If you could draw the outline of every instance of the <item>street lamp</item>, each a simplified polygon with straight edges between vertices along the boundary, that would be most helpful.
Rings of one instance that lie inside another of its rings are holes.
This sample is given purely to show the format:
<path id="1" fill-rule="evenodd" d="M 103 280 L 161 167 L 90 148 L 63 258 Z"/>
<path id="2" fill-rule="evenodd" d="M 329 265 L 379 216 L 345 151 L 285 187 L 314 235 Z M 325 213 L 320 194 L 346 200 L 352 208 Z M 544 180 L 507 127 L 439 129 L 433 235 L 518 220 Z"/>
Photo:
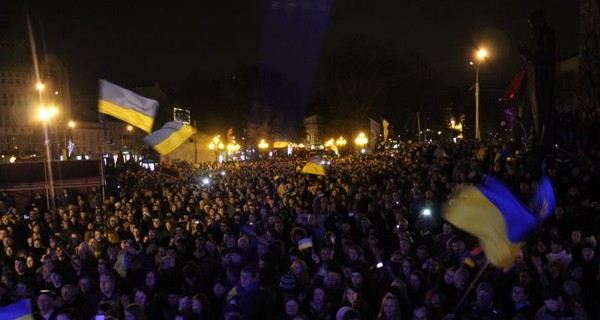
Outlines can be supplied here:
<path id="1" fill-rule="evenodd" d="M 227 148 L 228 153 L 231 158 L 232 161 L 236 152 L 237 153 L 240 149 L 240 145 L 234 140 L 233 142 L 227 144 L 226 148 Z"/>
<path id="2" fill-rule="evenodd" d="M 223 142 L 220 141 L 220 136 L 216 135 L 209 144 L 209 148 L 210 150 L 214 150 L 217 163 L 219 160 L 219 155 L 221 151 L 222 150 L 223 150 L 225 146 L 224 146 Z"/>
<path id="3" fill-rule="evenodd" d="M 260 149 L 261 153 L 263 153 L 269 148 L 269 144 L 264 140 L 266 139 L 261 139 L 258 145 L 259 149 Z"/>
<path id="4" fill-rule="evenodd" d="M 340 149 L 344 147 L 347 143 L 347 142 L 343 136 L 340 136 L 339 138 L 335 140 L 335 144 L 338 150 L 338 154 L 340 154 Z"/>
<path id="5" fill-rule="evenodd" d="M 362 132 L 361 131 L 355 140 L 355 143 L 361 152 L 363 152 L 363 147 L 368 143 L 368 139 L 364 133 Z"/>
<path id="6" fill-rule="evenodd" d="M 47 190 L 48 194 L 47 199 L 47 205 L 53 213 L 56 206 L 55 199 L 54 181 L 53 176 L 52 170 L 51 145 L 50 138 L 48 132 L 48 123 L 52 118 L 58 114 L 58 109 L 55 107 L 50 107 L 42 106 L 39 110 L 38 115 L 43 124 L 45 137 L 45 143 L 47 167 L 48 181 L 49 184 Z"/>
<path id="7" fill-rule="evenodd" d="M 261 139 L 259 143 L 258 147 L 263 150 L 267 149 L 269 146 L 269 144 L 264 140 L 266 139 Z"/>
<path id="8" fill-rule="evenodd" d="M 476 71 L 475 92 L 475 139 L 480 141 L 481 137 L 480 135 L 479 116 L 479 99 L 480 95 L 479 76 L 479 71 L 481 62 L 487 57 L 488 53 L 486 49 L 481 48 L 476 52 L 477 62 L 475 63 L 471 62 L 470 64 L 475 66 Z"/>
<path id="9" fill-rule="evenodd" d="M 341 147 L 345 146 L 347 143 L 347 142 L 341 135 L 336 141 L 336 146 Z"/>

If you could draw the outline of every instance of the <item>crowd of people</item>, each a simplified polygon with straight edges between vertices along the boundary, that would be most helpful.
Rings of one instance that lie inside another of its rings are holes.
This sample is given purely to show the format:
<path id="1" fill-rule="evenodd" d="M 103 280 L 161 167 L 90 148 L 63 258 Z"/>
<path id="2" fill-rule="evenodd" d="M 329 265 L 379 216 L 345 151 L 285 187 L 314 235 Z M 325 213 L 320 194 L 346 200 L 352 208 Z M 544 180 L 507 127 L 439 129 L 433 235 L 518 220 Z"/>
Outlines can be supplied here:
<path id="1" fill-rule="evenodd" d="M 325 177 L 300 173 L 307 159 L 283 158 L 247 162 L 211 163 L 195 167 L 180 163 L 177 177 L 132 166 L 118 166 L 114 171 L 115 188 L 106 189 L 106 197 L 97 187 L 80 193 L 65 188 L 56 199 L 57 211 L 49 212 L 43 195 L 37 194 L 24 206 L 6 202 L 0 222 L 0 307 L 30 298 L 38 319 L 231 319 L 416 319 L 599 319 L 600 279 L 596 237 L 600 236 L 599 171 L 600 150 L 590 148 L 569 152 L 557 149 L 545 156 L 523 150 L 510 143 L 441 143 L 405 144 L 400 149 L 367 155 L 348 155 L 327 161 Z M 558 200 L 553 214 L 532 233 L 511 266 L 500 270 L 488 263 L 475 237 L 460 231 L 443 219 L 443 203 L 465 184 L 477 183 L 487 174 L 502 180 L 525 203 L 542 175 L 549 176 Z"/>

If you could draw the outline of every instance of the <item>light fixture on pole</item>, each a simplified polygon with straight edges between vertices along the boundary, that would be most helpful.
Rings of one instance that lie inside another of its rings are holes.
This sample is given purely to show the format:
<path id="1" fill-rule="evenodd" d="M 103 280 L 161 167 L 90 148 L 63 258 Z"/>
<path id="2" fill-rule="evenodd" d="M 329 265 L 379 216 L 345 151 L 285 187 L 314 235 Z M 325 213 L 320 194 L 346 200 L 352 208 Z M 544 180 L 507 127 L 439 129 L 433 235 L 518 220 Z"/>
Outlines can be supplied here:
<path id="1" fill-rule="evenodd" d="M 477 62 L 475 63 L 471 62 L 471 65 L 474 65 L 476 70 L 475 89 L 475 139 L 479 141 L 481 139 L 480 132 L 479 118 L 480 118 L 479 114 L 480 96 L 479 75 L 479 71 L 481 63 L 488 55 L 487 49 L 481 48 L 476 53 Z"/>
<path id="2" fill-rule="evenodd" d="M 48 123 L 53 117 L 57 115 L 58 111 L 57 107 L 50 107 L 42 106 L 39 110 L 38 114 L 40 119 L 43 123 L 45 139 L 45 143 L 47 168 L 48 185 L 47 188 L 48 197 L 47 195 L 47 205 L 53 213 L 56 207 L 55 196 L 54 181 L 52 169 L 52 161 L 51 144 L 50 137 L 48 131 Z"/>
<path id="3" fill-rule="evenodd" d="M 220 136 L 218 135 L 216 136 L 215 136 L 209 144 L 209 149 L 214 151 L 215 152 L 216 162 L 219 162 L 219 158 L 222 150 L 223 150 L 225 146 L 224 145 L 222 141 L 221 143 Z"/>
<path id="4" fill-rule="evenodd" d="M 356 138 L 355 140 L 355 144 L 356 144 L 358 148 L 360 153 L 364 153 L 364 147 L 368 142 L 369 141 L 365 134 L 362 132 L 360 132 Z"/>
<path id="5" fill-rule="evenodd" d="M 268 144 L 264 138 L 262 139 L 261 139 L 258 145 L 259 151 L 259 158 L 263 156 L 262 154 L 266 153 L 269 147 L 269 142 Z"/>

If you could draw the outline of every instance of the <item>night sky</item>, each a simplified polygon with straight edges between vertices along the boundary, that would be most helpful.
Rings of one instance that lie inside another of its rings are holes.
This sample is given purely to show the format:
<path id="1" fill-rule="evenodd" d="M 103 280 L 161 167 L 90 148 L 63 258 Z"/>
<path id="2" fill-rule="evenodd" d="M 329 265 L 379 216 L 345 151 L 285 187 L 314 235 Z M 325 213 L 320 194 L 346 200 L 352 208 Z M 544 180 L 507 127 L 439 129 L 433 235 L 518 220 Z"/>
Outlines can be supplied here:
<path id="1" fill-rule="evenodd" d="M 36 40 L 45 44 L 39 48 L 58 54 L 68 64 L 74 90 L 94 88 L 99 77 L 130 85 L 157 82 L 175 88 L 191 73 L 219 76 L 230 73 L 240 65 L 250 65 L 258 62 L 266 2 L 257 0 L 193 1 L 60 1 L 29 1 L 29 8 L 36 34 Z M 486 67 L 482 68 L 482 78 L 498 84 L 509 83 L 511 75 L 524 65 L 515 49 L 518 43 L 529 43 L 530 37 L 527 15 L 538 8 L 545 12 L 550 25 L 556 30 L 558 42 L 563 57 L 573 56 L 577 52 L 578 1 L 551 0 L 545 1 L 499 0 L 424 1 L 408 0 L 344 0 L 334 2 L 323 45 L 323 52 L 330 51 L 346 38 L 358 35 L 394 43 L 399 52 L 414 52 L 419 54 L 430 64 L 439 68 L 451 82 L 459 83 L 472 81 L 468 66 L 469 56 L 478 43 L 490 43 L 492 55 Z"/>
<path id="2" fill-rule="evenodd" d="M 120 1 L 110 0 L 88 1 L 27 1 L 5 0 L 9 10 L 0 13 L 3 19 L 25 28 L 23 3 L 27 3 L 39 50 L 55 53 L 65 61 L 69 70 L 72 94 L 94 94 L 97 89 L 97 79 L 103 78 L 126 87 L 149 86 L 157 82 L 164 88 L 176 93 L 191 78 L 227 79 L 233 77 L 236 70 L 242 66 L 253 66 L 261 62 L 278 60 L 277 53 L 288 54 L 285 50 L 274 50 L 268 55 L 264 55 L 265 43 L 276 46 L 267 13 L 275 1 L 244 0 L 194 1 Z M 527 67 L 515 49 L 518 44 L 531 45 L 531 33 L 526 17 L 533 11 L 543 10 L 550 26 L 555 29 L 560 58 L 567 58 L 577 54 L 579 1 L 549 0 L 524 1 L 520 0 L 441 0 L 427 1 L 405 0 L 327 0 L 322 3 L 333 3 L 329 15 L 320 20 L 324 29 L 323 35 L 310 40 L 323 39 L 312 47 L 315 69 L 324 61 L 324 57 L 350 38 L 360 36 L 377 41 L 392 43 L 399 54 L 418 54 L 424 62 L 436 70 L 439 80 L 450 86 L 468 88 L 474 83 L 474 70 L 469 64 L 479 43 L 489 49 L 490 57 L 481 67 L 480 78 L 483 92 L 500 92 L 506 89 L 515 73 Z M 318 3 L 312 0 L 279 0 L 281 5 Z M 310 71 L 300 76 L 310 87 L 313 75 Z M 283 63 L 272 63 L 272 67 L 279 68 Z M 306 104 L 311 97 L 303 96 Z M 289 68 L 282 73 L 294 72 Z M 257 77 L 260 87 L 260 73 Z"/>

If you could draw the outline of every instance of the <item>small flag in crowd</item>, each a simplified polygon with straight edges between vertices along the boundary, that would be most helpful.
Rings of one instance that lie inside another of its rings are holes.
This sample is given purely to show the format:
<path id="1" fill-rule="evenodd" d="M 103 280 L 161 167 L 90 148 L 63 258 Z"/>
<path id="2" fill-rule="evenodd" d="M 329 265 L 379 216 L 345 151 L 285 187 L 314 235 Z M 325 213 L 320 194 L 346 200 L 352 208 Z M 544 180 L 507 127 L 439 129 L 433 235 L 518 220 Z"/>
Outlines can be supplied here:
<path id="1" fill-rule="evenodd" d="M 552 186 L 549 178 L 545 175 L 538 183 L 538 185 L 530 201 L 530 208 L 532 213 L 537 215 L 541 220 L 545 219 L 552 213 L 554 208 L 556 205 L 556 201 Z"/>
<path id="2" fill-rule="evenodd" d="M 33 318 L 31 303 L 29 299 L 22 299 L 22 300 L 4 307 L 0 307 L 0 318 L 4 320 L 4 319 L 9 320 L 34 320 L 34 316 Z"/>
<path id="3" fill-rule="evenodd" d="M 497 267 L 507 267 L 513 262 L 522 244 L 530 233 L 538 226 L 540 220 L 527 209 L 522 202 L 518 199 L 499 181 L 489 175 L 481 185 L 465 187 L 460 193 L 451 199 L 445 206 L 445 218 L 455 226 L 477 237 L 489 261 Z M 550 212 L 554 209 L 555 200 L 551 185 L 544 178 L 536 191 L 532 206 L 544 212 Z"/>
<path id="4" fill-rule="evenodd" d="M 146 98 L 139 95 L 100 78 L 99 83 L 99 97 L 98 112 L 107 114 L 131 124 L 149 133 L 151 132 L 156 114 L 159 107 L 158 101 Z"/>
<path id="5" fill-rule="evenodd" d="M 306 174 L 321 175 L 325 176 L 325 169 L 322 164 L 322 158 L 318 156 L 314 156 L 308 161 L 304 167 L 303 167 L 301 172 Z"/>
<path id="6" fill-rule="evenodd" d="M 189 138 L 197 132 L 192 126 L 177 122 L 172 121 L 167 123 L 160 129 L 143 138 L 144 142 L 151 146 L 162 155 L 167 155 L 173 151 Z"/>
<path id="7" fill-rule="evenodd" d="M 483 250 L 480 246 L 477 246 L 469 252 L 467 257 L 463 260 L 463 264 L 471 268 L 475 268 L 478 264 L 479 261 L 485 257 Z"/>
<path id="8" fill-rule="evenodd" d="M 309 238 L 305 238 L 298 240 L 298 248 L 299 250 L 303 250 L 308 249 L 313 247 L 313 245 L 312 238 L 308 237 Z"/>

